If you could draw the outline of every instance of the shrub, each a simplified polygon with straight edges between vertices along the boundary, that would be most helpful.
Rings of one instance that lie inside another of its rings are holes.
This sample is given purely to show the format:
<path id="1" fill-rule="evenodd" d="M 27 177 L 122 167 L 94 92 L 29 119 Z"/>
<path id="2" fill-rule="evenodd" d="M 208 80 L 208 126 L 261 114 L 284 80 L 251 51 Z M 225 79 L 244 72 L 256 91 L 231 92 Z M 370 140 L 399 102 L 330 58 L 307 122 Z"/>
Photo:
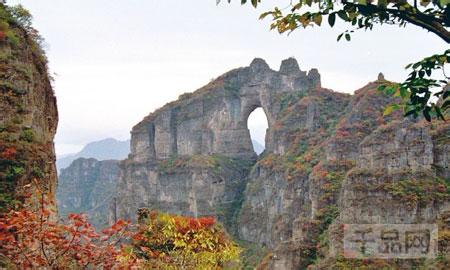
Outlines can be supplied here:
<path id="1" fill-rule="evenodd" d="M 20 44 L 20 40 L 19 38 L 13 31 L 9 30 L 7 32 L 6 30 L 6 34 L 5 32 L 8 42 L 9 42 L 14 46 L 18 46 Z"/>
<path id="2" fill-rule="evenodd" d="M 23 167 L 19 166 L 11 166 L 7 172 L 5 176 L 6 179 L 9 180 L 17 179 L 19 176 L 23 175 L 25 171 Z"/>
<path id="3" fill-rule="evenodd" d="M 133 240 L 132 249 L 129 249 L 126 257 L 134 261 L 140 261 L 143 268 L 152 269 L 219 269 L 227 265 L 237 264 L 239 259 L 240 249 L 236 244 L 232 242 L 222 228 L 218 225 L 213 217 L 206 217 L 196 218 L 175 216 L 151 211 L 132 238 Z"/>
<path id="4" fill-rule="evenodd" d="M 230 240 L 228 236 L 212 217 L 195 218 L 169 215 L 155 212 L 150 213 L 143 223 L 132 233 L 130 223 L 120 220 L 115 224 L 99 233 L 88 222 L 85 215 L 79 214 L 69 214 L 67 223 L 58 223 L 55 219 L 55 214 L 49 199 L 46 194 L 40 191 L 38 183 L 34 179 L 35 193 L 28 192 L 26 202 L 19 207 L 0 215 L 0 266 L 9 269 L 219 269 L 226 266 L 237 266 L 240 250 L 237 245 Z M 23 188 L 31 191 L 31 183 Z M 0 203 L 9 198 L 3 198 L 0 193 Z M 125 245 L 120 242 L 132 243 Z"/>
<path id="5" fill-rule="evenodd" d="M 33 130 L 27 128 L 27 129 L 22 130 L 22 132 L 20 136 L 20 139 L 28 142 L 32 142 L 34 139 L 34 134 Z"/>
<path id="6" fill-rule="evenodd" d="M 12 210 L 0 216 L 0 253 L 2 257 L 2 262 L 6 268 L 27 269 L 83 269 L 98 268 L 111 269 L 116 262 L 117 255 L 120 251 L 116 246 L 117 241 L 125 234 L 128 223 L 120 221 L 100 235 L 87 221 L 84 215 L 70 214 L 68 223 L 64 224 L 53 221 L 55 215 L 48 206 L 49 201 L 46 195 L 38 191 L 35 195 L 39 200 L 39 204 L 29 207 L 23 207 L 19 210 Z M 34 201 L 29 194 L 30 202 Z"/>

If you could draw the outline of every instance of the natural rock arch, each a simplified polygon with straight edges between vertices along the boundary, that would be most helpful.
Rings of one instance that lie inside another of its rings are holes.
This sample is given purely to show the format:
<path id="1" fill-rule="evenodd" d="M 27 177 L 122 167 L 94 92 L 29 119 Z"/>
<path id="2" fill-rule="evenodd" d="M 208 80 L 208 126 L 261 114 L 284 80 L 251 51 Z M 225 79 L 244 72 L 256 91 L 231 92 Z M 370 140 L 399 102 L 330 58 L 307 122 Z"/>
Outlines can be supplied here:
<path id="1" fill-rule="evenodd" d="M 268 123 L 267 116 L 265 112 L 262 107 L 255 107 L 250 113 L 247 117 L 247 128 L 249 131 L 253 146 L 254 150 L 258 156 L 264 152 L 265 147 L 266 135 L 268 128 Z"/>
<path id="2" fill-rule="evenodd" d="M 247 124 L 248 117 L 253 110 L 259 107 L 263 109 L 267 117 L 269 127 L 267 134 L 266 150 L 270 152 L 276 152 L 275 143 L 271 138 L 274 123 L 280 108 L 280 95 L 290 93 L 305 91 L 320 86 L 320 76 L 315 68 L 308 73 L 300 70 L 297 61 L 291 57 L 283 61 L 278 72 L 271 69 L 263 59 L 255 58 L 249 67 L 235 69 L 221 76 L 204 87 L 192 93 L 184 94 L 176 101 L 168 104 L 148 116 L 132 129 L 131 159 L 136 161 L 157 160 L 166 159 L 173 156 L 210 155 L 215 154 L 238 158 L 253 159 L 255 157 Z"/>

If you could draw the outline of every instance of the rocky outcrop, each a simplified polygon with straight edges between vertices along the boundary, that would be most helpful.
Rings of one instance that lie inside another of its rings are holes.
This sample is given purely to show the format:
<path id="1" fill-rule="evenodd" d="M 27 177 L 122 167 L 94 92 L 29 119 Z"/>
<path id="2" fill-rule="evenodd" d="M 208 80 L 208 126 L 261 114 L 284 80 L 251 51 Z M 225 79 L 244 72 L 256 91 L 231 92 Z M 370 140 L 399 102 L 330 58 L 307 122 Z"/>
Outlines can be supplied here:
<path id="1" fill-rule="evenodd" d="M 132 129 L 131 154 L 121 165 L 117 202 L 112 212 L 119 217 L 132 218 L 139 207 L 146 207 L 186 215 L 216 215 L 237 238 L 270 251 L 260 266 L 269 269 L 304 269 L 308 267 L 326 269 L 355 268 L 366 262 L 345 260 L 342 251 L 342 223 L 439 223 L 444 232 L 449 214 L 448 167 L 448 138 L 449 124 L 432 125 L 418 120 L 406 119 L 399 113 L 383 116 L 383 108 L 394 100 L 377 91 L 378 85 L 387 82 L 381 73 L 378 78 L 351 95 L 339 93 L 321 87 L 318 70 L 301 71 L 295 58 L 284 60 L 279 71 L 274 71 L 261 59 L 255 59 L 249 66 L 228 72 L 201 89 L 184 95 L 148 116 Z M 266 150 L 258 158 L 252 149 L 247 124 L 248 115 L 257 107 L 262 107 L 267 115 L 269 127 L 266 136 Z M 419 264 L 404 259 L 404 262 L 384 262 L 387 267 L 411 267 Z M 379 261 L 368 261 L 375 268 Z M 441 251 L 447 243 L 441 241 Z"/>
<path id="2" fill-rule="evenodd" d="M 62 170 L 59 176 L 59 181 L 56 196 L 58 204 L 59 215 L 64 218 L 68 213 L 83 213 L 87 214 L 90 222 L 98 228 L 105 227 L 108 223 L 108 210 L 114 196 L 116 189 L 119 172 L 118 161 L 114 160 L 109 160 L 99 161 L 93 158 L 86 159 L 80 158 L 73 161 L 69 167 Z"/>
<path id="3" fill-rule="evenodd" d="M 46 57 L 39 45 L 40 38 L 35 30 L 25 23 L 27 18 L 20 18 L 18 13 L 14 14 L 5 4 L 0 4 L 1 17 L 0 42 L 0 190 L 0 209 L 4 209 L 15 201 L 21 199 L 20 195 L 23 186 L 36 179 L 42 190 L 48 192 L 54 199 L 57 177 L 54 163 L 55 159 L 53 140 L 56 130 L 58 119 L 56 100 L 51 84 L 51 78 L 48 73 Z"/>
<path id="4" fill-rule="evenodd" d="M 281 72 L 274 71 L 261 59 L 255 59 L 250 66 L 233 70 L 223 75 L 196 92 L 182 95 L 177 101 L 170 103 L 148 116 L 132 129 L 131 153 L 128 159 L 122 163 L 122 171 L 116 211 L 119 217 L 131 218 L 139 207 L 155 208 L 180 214 L 201 215 L 218 214 L 217 208 L 222 208 L 224 204 L 233 206 L 234 212 L 242 200 L 242 192 L 245 186 L 249 169 L 256 159 L 247 125 L 247 120 L 251 112 L 259 107 L 263 108 L 268 118 L 269 128 L 266 143 L 266 151 L 278 153 L 284 149 L 276 137 L 277 130 L 272 125 L 281 110 L 293 95 L 305 94 L 308 90 L 320 85 L 320 77 L 313 71 L 308 74 L 298 68 L 297 62 L 293 59 L 286 60 L 280 68 Z M 313 109 L 309 117 L 314 117 Z M 171 172 L 165 172 L 166 166 Z M 221 220 L 226 216 L 219 215 Z"/>

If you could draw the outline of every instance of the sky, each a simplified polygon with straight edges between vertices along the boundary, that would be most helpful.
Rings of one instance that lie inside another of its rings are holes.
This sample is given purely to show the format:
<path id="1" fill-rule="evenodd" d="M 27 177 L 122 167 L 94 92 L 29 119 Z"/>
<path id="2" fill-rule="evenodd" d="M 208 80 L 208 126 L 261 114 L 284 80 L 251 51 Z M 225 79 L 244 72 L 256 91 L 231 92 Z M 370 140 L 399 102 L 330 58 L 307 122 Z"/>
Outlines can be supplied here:
<path id="1" fill-rule="evenodd" d="M 188 1 L 162 0 L 9 0 L 9 4 L 22 4 L 34 15 L 34 25 L 45 39 L 50 70 L 55 79 L 53 86 L 57 97 L 59 113 L 59 125 L 55 140 L 56 152 L 60 155 L 78 151 L 87 143 L 109 137 L 124 140 L 129 138 L 131 128 L 145 116 L 185 92 L 191 92 L 231 69 L 249 65 L 254 57 L 263 57 L 272 68 L 277 70 L 282 60 L 293 56 L 297 59 L 302 70 L 317 68 L 321 74 L 322 86 L 341 92 L 352 93 L 377 77 L 382 71 L 387 79 L 397 81 L 405 79 L 407 72 L 402 68 L 407 64 L 447 49 L 448 45 L 433 34 L 414 26 L 403 28 L 391 26 L 377 26 L 373 31 L 356 33 L 350 42 L 337 42 L 336 37 L 346 27 L 338 24 L 333 29 L 325 26 L 299 30 L 288 35 L 280 35 L 274 31 L 269 31 L 269 20 L 259 21 L 258 15 L 276 5 L 286 7 L 286 1 L 275 1 L 267 0 L 256 10 L 249 5 L 241 6 L 238 1 L 216 5 L 216 0 L 194 0 Z M 248 123 L 258 138 L 264 138 L 264 113 L 260 114 Z"/>

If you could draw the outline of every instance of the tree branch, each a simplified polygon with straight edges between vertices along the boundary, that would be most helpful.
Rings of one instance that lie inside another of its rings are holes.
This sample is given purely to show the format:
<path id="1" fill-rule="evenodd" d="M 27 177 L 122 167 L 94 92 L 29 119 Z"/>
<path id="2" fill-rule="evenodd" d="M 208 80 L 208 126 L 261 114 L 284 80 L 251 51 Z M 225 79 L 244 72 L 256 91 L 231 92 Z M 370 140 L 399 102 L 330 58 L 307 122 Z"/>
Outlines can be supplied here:
<path id="1" fill-rule="evenodd" d="M 341 3 L 348 5 L 356 7 L 360 10 L 364 10 L 373 13 L 377 13 L 384 12 L 410 23 L 423 28 L 435 34 L 441 38 L 448 43 L 450 43 L 450 32 L 443 26 L 443 22 L 441 19 L 421 13 L 419 10 L 411 6 L 409 7 L 414 11 L 412 12 L 389 8 L 387 8 L 371 4 L 364 5 L 351 2 L 344 0 Z"/>

